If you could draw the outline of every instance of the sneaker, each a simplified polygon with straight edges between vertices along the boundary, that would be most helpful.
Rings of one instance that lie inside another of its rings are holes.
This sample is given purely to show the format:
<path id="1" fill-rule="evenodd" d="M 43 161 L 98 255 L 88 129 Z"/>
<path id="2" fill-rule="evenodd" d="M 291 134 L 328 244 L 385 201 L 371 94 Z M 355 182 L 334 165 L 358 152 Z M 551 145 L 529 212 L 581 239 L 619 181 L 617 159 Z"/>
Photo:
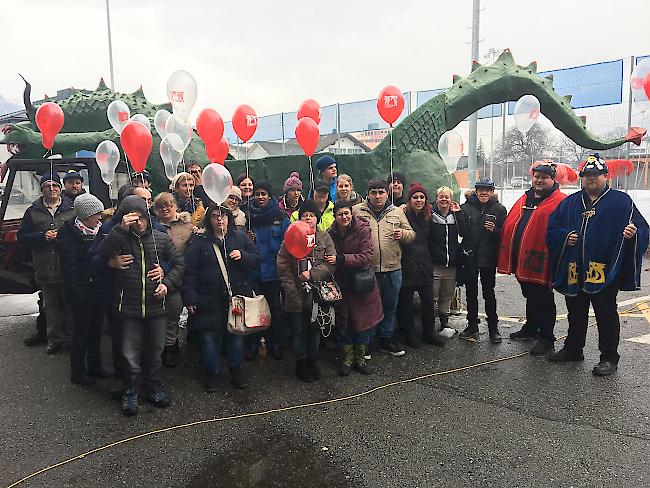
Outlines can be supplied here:
<path id="1" fill-rule="evenodd" d="M 170 405 L 170 399 L 164 391 L 153 393 L 149 393 L 145 396 L 145 400 L 153 405 L 158 408 L 164 408 Z"/>
<path id="2" fill-rule="evenodd" d="M 478 325 L 469 325 L 459 334 L 459 338 L 469 340 L 473 339 L 477 339 L 479 335 L 479 330 Z"/>
<path id="3" fill-rule="evenodd" d="M 502 337 L 499 332 L 498 328 L 495 327 L 495 328 L 489 331 L 489 336 L 490 340 L 493 344 L 497 344 L 502 342 Z"/>
<path id="4" fill-rule="evenodd" d="M 511 333 L 509 336 L 511 340 L 526 341 L 533 340 L 537 337 L 535 332 L 531 332 L 523 328 L 522 329 L 516 332 Z"/>
<path id="5" fill-rule="evenodd" d="M 204 389 L 206 393 L 213 393 L 217 391 L 218 389 L 218 378 L 216 374 L 207 374 L 204 379 Z"/>
<path id="6" fill-rule="evenodd" d="M 125 390 L 122 396 L 121 409 L 125 416 L 132 416 L 137 414 L 139 409 L 138 398 L 138 394 L 136 388 L 130 388 Z"/>
<path id="7" fill-rule="evenodd" d="M 244 375 L 241 367 L 234 367 L 230 369 L 231 378 L 230 381 L 233 386 L 238 389 L 242 389 L 249 385 Z"/>
<path id="8" fill-rule="evenodd" d="M 592 373 L 595 376 L 603 377 L 608 376 L 614 373 L 617 369 L 617 364 L 606 360 L 602 360 L 593 368 Z"/>
<path id="9" fill-rule="evenodd" d="M 540 338 L 535 341 L 533 346 L 529 352 L 531 356 L 542 356 L 554 350 L 554 342 L 544 338 Z"/>
<path id="10" fill-rule="evenodd" d="M 553 362 L 561 362 L 584 361 L 584 356 L 582 350 L 574 351 L 567 349 L 565 346 L 558 351 L 554 352 L 549 355 L 548 359 Z"/>
<path id="11" fill-rule="evenodd" d="M 54 355 L 61 351 L 63 349 L 63 345 L 60 343 L 48 343 L 47 349 L 46 350 L 46 354 L 50 355 Z"/>
<path id="12" fill-rule="evenodd" d="M 396 342 L 391 338 L 380 338 L 380 350 L 389 354 L 395 357 L 399 357 L 405 355 L 405 350 Z"/>

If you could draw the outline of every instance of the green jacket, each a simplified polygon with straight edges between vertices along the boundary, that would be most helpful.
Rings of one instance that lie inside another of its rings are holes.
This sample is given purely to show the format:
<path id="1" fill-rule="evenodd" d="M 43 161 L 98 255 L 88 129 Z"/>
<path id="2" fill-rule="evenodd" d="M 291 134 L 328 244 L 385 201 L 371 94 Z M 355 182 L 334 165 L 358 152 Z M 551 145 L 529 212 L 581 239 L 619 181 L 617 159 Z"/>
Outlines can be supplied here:
<path id="1" fill-rule="evenodd" d="M 317 230 L 324 232 L 327 232 L 335 220 L 333 211 L 334 205 L 332 201 L 329 201 L 325 209 L 317 226 Z M 291 224 L 299 219 L 299 210 L 292 213 L 290 218 Z"/>

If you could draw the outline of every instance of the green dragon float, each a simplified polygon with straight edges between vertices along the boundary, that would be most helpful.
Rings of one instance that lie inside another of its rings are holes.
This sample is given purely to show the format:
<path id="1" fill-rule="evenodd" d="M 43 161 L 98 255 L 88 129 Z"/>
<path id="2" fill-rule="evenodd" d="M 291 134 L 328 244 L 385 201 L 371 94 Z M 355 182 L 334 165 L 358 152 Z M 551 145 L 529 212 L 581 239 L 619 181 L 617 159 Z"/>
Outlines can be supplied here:
<path id="1" fill-rule="evenodd" d="M 527 66 L 516 65 L 510 51 L 506 49 L 492 65 L 473 64 L 471 74 L 467 77 L 453 76 L 453 86 L 426 102 L 394 128 L 392 135 L 394 168 L 406 174 L 410 181 L 417 180 L 429 188 L 434 188 L 451 182 L 437 148 L 439 139 L 444 132 L 452 129 L 471 114 L 487 105 L 518 100 L 522 95 L 531 94 L 539 99 L 542 113 L 562 132 L 580 146 L 596 150 L 605 150 L 630 142 L 639 145 L 647 130 L 633 127 L 624 137 L 612 140 L 602 140 L 586 130 L 586 118 L 577 116 L 571 107 L 571 97 L 559 95 L 554 91 L 552 76 L 539 77 L 535 61 Z M 119 136 L 110 126 L 106 116 L 107 105 L 116 98 L 128 104 L 132 114 L 141 113 L 153 120 L 156 111 L 164 108 L 171 111 L 170 104 L 155 105 L 146 100 L 141 88 L 132 94 L 113 93 L 102 80 L 96 90 L 88 95 L 79 91 L 59 103 L 65 115 L 65 125 L 55 141 L 53 152 L 68 155 L 81 150 L 94 151 L 102 140 L 111 140 L 119 145 Z M 370 177 L 388 175 L 391 138 L 387 138 L 368 154 L 336 155 L 339 171 L 350 174 L 362 192 Z M 13 157 L 26 158 L 39 158 L 43 156 L 40 134 L 35 123 L 35 108 L 29 100 L 28 84 L 25 93 L 25 105 L 29 120 L 6 127 L 1 143 L 11 145 Z M 304 180 L 308 179 L 308 162 L 305 156 L 286 155 L 248 161 L 252 178 L 270 178 L 275 188 L 280 189 L 286 176 L 298 168 Z M 154 186 L 160 189 L 168 185 L 158 150 L 160 139 L 153 129 L 154 146 L 146 167 L 152 175 Z M 185 160 L 208 164 L 204 145 L 195 132 L 184 156 Z M 227 159 L 226 165 L 234 177 L 244 171 L 244 161 Z M 455 192 L 459 188 L 453 180 Z"/>

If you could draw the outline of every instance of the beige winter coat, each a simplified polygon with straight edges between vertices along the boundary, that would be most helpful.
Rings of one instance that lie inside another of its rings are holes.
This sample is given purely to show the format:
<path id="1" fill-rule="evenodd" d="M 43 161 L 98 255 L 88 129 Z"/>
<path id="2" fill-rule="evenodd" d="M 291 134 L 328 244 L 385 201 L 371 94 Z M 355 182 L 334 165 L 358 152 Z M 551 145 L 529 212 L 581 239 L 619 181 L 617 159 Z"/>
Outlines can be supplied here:
<path id="1" fill-rule="evenodd" d="M 187 212 L 178 212 L 174 218 L 169 224 L 161 223 L 166 229 L 168 234 L 177 250 L 182 254 L 183 254 L 193 234 L 193 230 L 194 226 L 192 222 L 192 216 Z"/>
<path id="2" fill-rule="evenodd" d="M 412 243 L 415 238 L 415 232 L 412 228 L 405 214 L 400 208 L 390 205 L 382 211 L 377 218 L 372 211 L 367 200 L 354 206 L 353 211 L 354 215 L 365 219 L 369 222 L 371 230 L 373 243 L 373 253 L 372 264 L 375 272 L 389 272 L 401 269 L 401 245 Z M 396 240 L 393 236 L 393 230 L 402 228 L 402 239 Z"/>

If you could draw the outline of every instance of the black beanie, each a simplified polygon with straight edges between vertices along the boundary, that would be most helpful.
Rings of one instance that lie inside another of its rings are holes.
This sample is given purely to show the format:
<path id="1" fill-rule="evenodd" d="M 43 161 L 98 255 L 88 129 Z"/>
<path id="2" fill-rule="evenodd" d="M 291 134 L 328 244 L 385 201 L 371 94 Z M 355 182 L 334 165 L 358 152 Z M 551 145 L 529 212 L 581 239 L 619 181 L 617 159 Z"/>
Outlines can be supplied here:
<path id="1" fill-rule="evenodd" d="M 254 191 L 261 189 L 265 190 L 271 196 L 273 195 L 271 182 L 268 180 L 260 180 L 254 183 Z"/>
<path id="2" fill-rule="evenodd" d="M 317 219 L 317 223 L 320 221 L 322 214 L 318 207 L 316 203 L 313 199 L 309 199 L 304 201 L 300 207 L 298 213 L 299 211 L 299 219 L 301 218 L 304 212 L 310 212 L 315 215 Z"/>

